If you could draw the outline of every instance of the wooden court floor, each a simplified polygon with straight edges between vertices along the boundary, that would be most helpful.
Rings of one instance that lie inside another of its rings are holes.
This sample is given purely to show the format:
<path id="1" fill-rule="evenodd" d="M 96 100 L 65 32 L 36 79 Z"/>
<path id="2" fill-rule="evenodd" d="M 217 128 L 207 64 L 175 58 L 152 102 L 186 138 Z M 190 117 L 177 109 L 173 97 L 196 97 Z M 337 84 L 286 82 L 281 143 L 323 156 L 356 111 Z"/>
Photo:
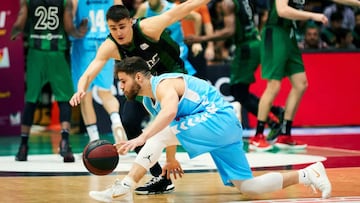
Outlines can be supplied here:
<path id="1" fill-rule="evenodd" d="M 274 193 L 250 197 L 239 194 L 238 190 L 234 188 L 224 186 L 216 172 L 193 172 L 186 173 L 182 179 L 174 180 L 175 190 L 173 193 L 161 195 L 152 195 L 144 196 L 134 195 L 134 202 L 159 203 L 184 203 L 202 202 L 206 203 L 219 202 L 244 202 L 251 201 L 267 203 L 272 202 L 360 202 L 360 134 L 345 135 L 309 136 L 297 136 L 297 139 L 309 144 L 309 148 L 303 153 L 311 155 L 320 155 L 328 158 L 324 163 L 327 168 L 327 172 L 333 188 L 332 199 L 324 200 L 319 199 L 320 193 L 314 194 L 310 188 L 299 184 Z M 1 172 L 0 179 L 0 203 L 49 203 L 96 203 L 88 195 L 89 190 L 102 190 L 111 185 L 117 177 L 123 178 L 123 173 L 119 176 L 113 175 L 101 176 L 78 174 L 68 174 L 56 176 L 43 174 L 37 175 L 25 175 L 14 173 Z M 31 146 L 30 152 L 33 154 L 46 154 L 57 153 L 57 149 L 59 140 L 59 135 L 55 136 L 32 136 L 30 140 Z M 0 156 L 14 156 L 17 150 L 18 144 L 18 138 L 6 137 L 0 137 Z M 72 136 L 73 149 L 76 153 L 81 152 L 88 141 L 88 138 L 81 136 Z M 273 170 L 279 171 L 286 168 L 257 168 L 253 170 L 255 176 Z M 151 177 L 147 176 L 138 184 L 140 185 L 144 184 Z M 291 168 L 299 168 L 304 166 L 296 165 Z"/>
<path id="2" fill-rule="evenodd" d="M 90 190 L 102 190 L 112 183 L 115 178 L 122 177 L 117 175 L 99 176 L 90 175 L 86 176 L 58 176 L 18 177 L 14 176 L 10 177 L 0 177 L 0 202 L 38 203 L 39 202 L 62 202 L 66 203 L 79 202 L 89 203 L 96 202 L 87 195 Z M 320 197 L 320 193 L 314 194 L 310 188 L 299 184 L 274 193 L 250 197 L 239 194 L 235 188 L 223 186 L 217 172 L 208 172 L 206 173 L 187 173 L 182 179 L 178 179 L 174 181 L 176 188 L 173 193 L 161 195 L 134 195 L 134 202 L 158 203 L 207 202 L 231 202 L 257 200 L 266 200 L 293 199 L 300 202 L 305 202 L 302 198 L 317 198 L 306 202 L 315 202 Z M 330 201 L 335 198 L 344 197 L 360 196 L 360 175 L 359 177 L 360 168 L 354 167 L 346 168 L 333 168 L 327 169 L 328 176 L 332 183 L 333 190 L 332 197 L 334 198 L 327 200 Z M 268 171 L 254 171 L 254 175 L 259 175 Z M 145 182 L 149 177 L 145 176 L 140 184 Z M 281 202 L 287 202 L 291 200 L 285 200 Z"/>

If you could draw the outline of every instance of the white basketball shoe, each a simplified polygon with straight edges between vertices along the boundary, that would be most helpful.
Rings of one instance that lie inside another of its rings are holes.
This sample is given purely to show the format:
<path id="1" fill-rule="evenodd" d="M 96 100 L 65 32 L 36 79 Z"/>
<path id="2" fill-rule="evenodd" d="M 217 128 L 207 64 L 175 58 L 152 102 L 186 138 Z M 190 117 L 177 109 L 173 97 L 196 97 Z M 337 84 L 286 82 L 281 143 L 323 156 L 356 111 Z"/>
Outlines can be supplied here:
<path id="1" fill-rule="evenodd" d="M 102 191 L 91 191 L 89 192 L 89 196 L 94 199 L 103 202 L 123 202 L 132 203 L 133 201 L 133 197 L 132 192 L 129 186 L 127 185 L 122 181 L 118 179 L 117 179 L 111 187 Z"/>
<path id="2" fill-rule="evenodd" d="M 321 162 L 317 162 L 309 166 L 304 169 L 307 173 L 309 182 L 305 183 L 306 185 L 310 185 L 315 192 L 316 192 L 316 189 L 320 190 L 322 193 L 322 198 L 328 198 L 331 196 L 331 192 L 332 188 L 331 189 L 331 184 L 326 174 L 325 168 Z"/>

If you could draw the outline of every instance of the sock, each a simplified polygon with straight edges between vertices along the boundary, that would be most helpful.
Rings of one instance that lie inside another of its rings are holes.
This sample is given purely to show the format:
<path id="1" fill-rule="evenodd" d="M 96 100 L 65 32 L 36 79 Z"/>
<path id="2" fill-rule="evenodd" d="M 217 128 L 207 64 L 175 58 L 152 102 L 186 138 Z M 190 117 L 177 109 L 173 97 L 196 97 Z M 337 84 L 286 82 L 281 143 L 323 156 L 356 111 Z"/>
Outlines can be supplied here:
<path id="1" fill-rule="evenodd" d="M 21 145 L 27 145 L 28 144 L 29 134 L 25 133 L 21 133 Z"/>
<path id="2" fill-rule="evenodd" d="M 69 138 L 69 130 L 67 129 L 62 129 L 61 131 L 61 135 L 63 140 L 68 140 Z"/>
<path id="3" fill-rule="evenodd" d="M 309 180 L 307 171 L 304 169 L 300 169 L 302 170 L 298 170 L 299 178 L 299 183 L 305 184 L 309 184 L 310 182 L 310 180 Z"/>
<path id="4" fill-rule="evenodd" d="M 99 138 L 99 134 L 98 129 L 96 124 L 91 124 L 86 126 L 87 132 L 89 136 L 90 140 L 90 142 L 94 140 L 98 140 Z"/>
<path id="5" fill-rule="evenodd" d="M 114 112 L 110 113 L 110 119 L 112 124 L 116 124 L 120 123 L 121 125 L 121 120 L 120 116 L 118 112 Z"/>
<path id="6" fill-rule="evenodd" d="M 281 132 L 279 132 L 283 135 L 289 135 L 289 136 L 291 135 L 292 121 L 290 120 L 284 120 L 281 126 Z"/>
<path id="7" fill-rule="evenodd" d="M 263 134 L 265 126 L 265 124 L 266 122 L 258 120 L 256 131 L 255 135 L 259 134 Z"/>
<path id="8" fill-rule="evenodd" d="M 130 189 L 134 187 L 136 183 L 135 182 L 131 177 L 127 176 L 126 175 L 122 181 L 121 180 L 121 185 L 126 188 Z"/>

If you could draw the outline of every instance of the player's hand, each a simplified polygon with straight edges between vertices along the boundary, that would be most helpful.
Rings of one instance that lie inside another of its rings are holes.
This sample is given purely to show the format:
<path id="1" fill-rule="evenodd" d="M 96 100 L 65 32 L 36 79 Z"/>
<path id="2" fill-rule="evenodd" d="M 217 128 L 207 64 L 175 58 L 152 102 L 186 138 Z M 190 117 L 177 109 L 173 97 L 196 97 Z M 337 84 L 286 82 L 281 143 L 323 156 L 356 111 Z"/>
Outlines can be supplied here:
<path id="1" fill-rule="evenodd" d="M 199 43 L 196 43 L 192 44 L 192 48 L 191 46 L 192 50 L 193 56 L 197 56 L 201 51 L 203 51 L 202 45 Z"/>
<path id="2" fill-rule="evenodd" d="M 84 18 L 85 19 L 82 19 L 78 28 L 79 33 L 81 38 L 85 36 L 88 30 L 88 19 Z"/>
<path id="3" fill-rule="evenodd" d="M 204 55 L 205 59 L 207 59 L 209 61 L 213 60 L 215 57 L 215 53 L 214 48 L 209 48 L 208 46 L 205 50 L 205 54 Z"/>
<path id="4" fill-rule="evenodd" d="M 124 155 L 128 152 L 131 151 L 133 151 L 136 147 L 144 145 L 146 140 L 141 136 L 137 136 L 139 137 L 132 139 L 128 141 L 121 141 L 121 142 L 116 144 L 117 149 L 119 154 Z"/>
<path id="5" fill-rule="evenodd" d="M 74 106 L 72 107 L 79 105 L 82 98 L 85 96 L 86 92 L 82 91 L 79 91 L 75 93 L 72 97 L 69 102 L 71 106 Z"/>
<path id="6" fill-rule="evenodd" d="M 172 172 L 174 179 L 178 179 L 177 178 L 178 175 L 180 179 L 184 173 L 183 169 L 182 169 L 180 164 L 176 159 L 172 159 L 174 160 L 168 161 L 166 162 L 162 169 L 162 173 L 161 176 L 164 176 L 166 174 L 167 179 L 171 179 L 170 178 Z"/>
<path id="7" fill-rule="evenodd" d="M 319 22 L 320 22 L 324 25 L 327 25 L 328 23 L 328 18 L 323 14 L 319 13 L 315 13 L 314 15 L 313 13 L 312 20 Z"/>

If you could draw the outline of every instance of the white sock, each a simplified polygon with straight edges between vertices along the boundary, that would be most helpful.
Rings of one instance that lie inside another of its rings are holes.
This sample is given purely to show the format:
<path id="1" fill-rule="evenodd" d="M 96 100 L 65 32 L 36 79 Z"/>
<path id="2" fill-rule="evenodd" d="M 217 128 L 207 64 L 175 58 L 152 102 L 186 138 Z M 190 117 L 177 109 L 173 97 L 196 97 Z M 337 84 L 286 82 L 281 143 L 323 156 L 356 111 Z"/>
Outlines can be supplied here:
<path id="1" fill-rule="evenodd" d="M 126 188 L 130 189 L 134 187 L 136 183 L 135 182 L 131 177 L 127 176 L 126 175 L 122 181 L 121 180 L 121 185 Z"/>
<path id="2" fill-rule="evenodd" d="M 307 171 L 304 169 L 300 169 L 302 170 L 298 170 L 299 178 L 299 183 L 305 184 L 309 184 L 310 182 Z"/>
<path id="3" fill-rule="evenodd" d="M 89 135 L 90 141 L 90 142 L 96 140 L 100 139 L 99 138 L 99 134 L 98 129 L 96 124 L 91 124 L 93 125 L 89 125 L 86 127 L 88 135 Z"/>
<path id="4" fill-rule="evenodd" d="M 110 119 L 112 124 L 115 125 L 113 124 L 118 124 L 118 123 L 122 124 L 121 121 L 121 120 L 120 116 L 118 112 L 113 112 L 111 113 L 110 114 Z"/>

